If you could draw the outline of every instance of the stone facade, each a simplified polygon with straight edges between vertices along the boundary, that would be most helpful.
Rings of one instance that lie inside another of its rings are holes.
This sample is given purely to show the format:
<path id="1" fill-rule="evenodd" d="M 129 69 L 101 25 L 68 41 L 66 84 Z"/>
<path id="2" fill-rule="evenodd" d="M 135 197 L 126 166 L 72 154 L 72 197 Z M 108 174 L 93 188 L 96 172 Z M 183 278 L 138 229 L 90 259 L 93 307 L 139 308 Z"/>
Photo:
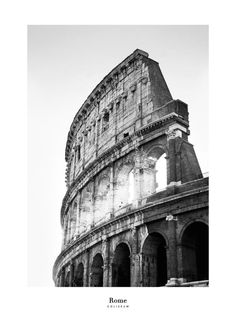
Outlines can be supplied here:
<path id="1" fill-rule="evenodd" d="M 56 286 L 195 286 L 199 283 L 203 287 L 208 279 L 208 178 L 204 178 L 197 160 L 192 143 L 188 143 L 189 130 L 188 105 L 179 100 L 173 100 L 157 62 L 151 60 L 146 52 L 137 49 L 106 76 L 92 92 L 77 113 L 71 125 L 66 146 L 65 158 L 67 163 L 66 176 L 67 191 L 62 203 L 61 214 L 61 225 L 63 229 L 63 239 L 62 250 L 55 263 L 53 270 L 53 278 Z"/>

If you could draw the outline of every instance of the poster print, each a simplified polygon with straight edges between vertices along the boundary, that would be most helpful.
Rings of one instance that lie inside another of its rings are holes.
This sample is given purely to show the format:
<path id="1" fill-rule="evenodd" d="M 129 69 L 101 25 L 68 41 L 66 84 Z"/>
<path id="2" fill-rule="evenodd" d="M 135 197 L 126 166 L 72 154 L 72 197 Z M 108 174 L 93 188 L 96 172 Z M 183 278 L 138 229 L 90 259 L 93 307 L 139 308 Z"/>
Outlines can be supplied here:
<path id="1" fill-rule="evenodd" d="M 39 212 L 33 216 L 45 219 L 36 223 L 47 226 L 50 220 L 51 231 L 47 233 L 52 255 L 48 255 L 48 246 L 39 245 L 42 238 L 34 236 L 38 226 L 31 227 L 38 255 L 47 259 L 47 267 L 42 270 L 32 249 L 31 275 L 30 279 L 31 285 L 44 285 L 75 288 L 90 287 L 120 288 L 125 294 L 106 294 L 103 302 L 106 308 L 130 308 L 129 287 L 158 289 L 178 287 L 205 287 L 209 286 L 208 269 L 208 189 L 207 120 L 208 26 L 28 26 L 28 46 L 30 125 L 35 128 L 32 132 L 30 147 L 33 167 L 50 181 L 50 190 L 45 189 L 42 210 L 51 211 L 43 215 Z M 42 177 L 32 173 L 38 187 L 42 185 Z M 38 151 L 40 147 L 44 156 L 39 162 Z M 48 166 L 44 159 L 49 159 L 53 166 Z M 118 37 L 122 37 L 122 44 L 117 44 Z M 113 40 L 114 50 L 107 40 Z M 133 35 L 139 35 L 138 41 L 133 39 Z M 32 213 L 36 207 L 32 201 Z M 201 137 L 198 133 L 201 124 Z"/>

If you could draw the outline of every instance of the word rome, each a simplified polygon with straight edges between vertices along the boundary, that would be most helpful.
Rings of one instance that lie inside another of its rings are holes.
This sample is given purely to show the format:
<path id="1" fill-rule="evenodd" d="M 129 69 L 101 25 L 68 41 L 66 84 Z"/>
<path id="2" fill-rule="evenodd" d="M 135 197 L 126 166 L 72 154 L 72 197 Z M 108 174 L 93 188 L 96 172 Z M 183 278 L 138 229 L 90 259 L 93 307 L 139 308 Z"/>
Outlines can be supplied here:
<path id="1" fill-rule="evenodd" d="M 130 306 L 127 303 L 127 299 L 115 299 L 111 297 L 109 297 L 109 304 L 106 306 L 109 308 L 126 308 Z"/>
<path id="2" fill-rule="evenodd" d="M 109 303 L 117 303 L 122 304 L 123 303 L 127 303 L 127 299 L 115 299 L 110 297 L 109 299 Z"/>

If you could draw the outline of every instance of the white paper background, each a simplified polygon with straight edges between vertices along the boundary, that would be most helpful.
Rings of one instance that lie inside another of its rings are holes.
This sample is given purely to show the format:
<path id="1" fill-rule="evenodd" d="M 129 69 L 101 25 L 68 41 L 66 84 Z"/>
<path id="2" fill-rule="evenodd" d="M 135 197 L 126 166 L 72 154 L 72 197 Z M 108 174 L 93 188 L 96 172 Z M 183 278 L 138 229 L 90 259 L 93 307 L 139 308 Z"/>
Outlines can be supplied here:
<path id="1" fill-rule="evenodd" d="M 235 214 L 233 209 L 235 197 L 234 189 L 235 181 L 234 172 L 235 168 L 234 145 L 235 138 L 234 129 L 235 62 L 234 29 L 234 12 L 231 1 L 225 1 L 222 5 L 214 1 L 214 6 L 205 1 L 192 2 L 188 1 L 169 2 L 161 3 L 156 1 L 112 2 L 105 1 L 81 3 L 77 1 L 58 2 L 25 2 L 10 1 L 1 11 L 1 127 L 2 156 L 1 169 L 3 186 L 1 200 L 2 209 L 1 272 L 1 298 L 2 306 L 1 329 L 57 329 L 91 327 L 119 329 L 131 327 L 140 328 L 149 327 L 175 329 L 223 328 L 231 329 L 235 328 L 234 308 L 235 250 Z M 210 209 L 210 285 L 209 289 L 199 288 L 186 289 L 182 288 L 131 288 L 127 289 L 113 288 L 84 289 L 44 287 L 33 288 L 27 286 L 27 141 L 26 63 L 26 36 L 27 24 L 85 24 L 105 23 L 134 24 L 210 24 L 210 176 L 211 180 Z M 107 310 L 106 305 L 109 295 L 127 298 L 131 307 L 126 310 Z"/>

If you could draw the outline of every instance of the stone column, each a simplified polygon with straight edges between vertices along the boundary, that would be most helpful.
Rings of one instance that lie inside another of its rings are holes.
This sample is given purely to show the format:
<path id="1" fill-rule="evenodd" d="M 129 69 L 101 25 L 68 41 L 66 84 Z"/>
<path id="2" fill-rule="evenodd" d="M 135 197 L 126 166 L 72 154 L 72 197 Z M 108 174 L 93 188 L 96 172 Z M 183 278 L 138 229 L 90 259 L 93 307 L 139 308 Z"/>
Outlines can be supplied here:
<path id="1" fill-rule="evenodd" d="M 61 271 L 60 271 L 57 276 L 56 282 L 55 285 L 57 287 L 61 287 L 62 286 L 61 283 Z"/>
<path id="2" fill-rule="evenodd" d="M 77 155 L 77 150 L 75 147 L 73 155 L 74 160 L 73 165 L 73 181 L 75 179 L 76 175 L 76 169 Z"/>
<path id="3" fill-rule="evenodd" d="M 69 217 L 67 222 L 68 222 L 67 228 L 68 226 L 68 232 L 67 243 L 70 241 L 71 237 L 71 220 Z"/>
<path id="4" fill-rule="evenodd" d="M 167 251 L 167 276 L 168 280 L 174 279 L 178 278 L 178 271 L 177 254 L 177 250 L 176 231 L 176 225 L 177 217 L 175 217 L 171 214 L 166 217 L 166 221 L 168 221 L 168 229 L 169 245 Z"/>
<path id="5" fill-rule="evenodd" d="M 182 139 L 182 130 L 186 130 L 187 129 L 176 127 L 175 125 L 171 125 L 166 132 L 167 138 L 167 143 L 169 151 L 168 153 L 168 157 L 166 157 L 168 162 L 168 167 L 167 180 L 168 185 L 176 185 L 176 184 L 181 182 L 181 175 L 182 177 L 181 170 L 181 154 L 179 149 L 178 146 L 177 146 Z"/>
<path id="6" fill-rule="evenodd" d="M 75 236 L 79 235 L 80 229 L 79 231 L 80 227 L 80 213 L 81 197 L 81 192 L 79 192 L 79 195 L 77 199 L 77 204 L 76 215 Z"/>
<path id="7" fill-rule="evenodd" d="M 178 269 L 178 277 L 181 282 L 185 282 L 183 270 L 183 257 L 182 244 L 178 244 L 177 247 L 177 253 Z"/>
<path id="8" fill-rule="evenodd" d="M 93 185 L 92 188 L 92 197 L 91 195 L 92 199 L 92 214 L 91 227 L 90 227 L 91 229 L 94 225 L 96 221 L 94 220 L 96 220 L 95 217 L 95 179 L 93 179 L 92 184 Z"/>
<path id="9" fill-rule="evenodd" d="M 86 257 L 85 272 L 85 285 L 83 286 L 89 287 L 90 285 L 90 253 L 88 249 L 86 252 Z"/>
<path id="10" fill-rule="evenodd" d="M 112 162 L 110 169 L 110 211 L 113 216 L 114 214 L 114 197 L 115 193 L 114 191 L 115 187 L 114 170 L 114 166 Z"/>
<path id="11" fill-rule="evenodd" d="M 142 191 L 143 175 L 143 169 L 139 167 L 140 168 L 136 168 L 135 166 L 134 173 L 135 190 L 134 193 L 135 195 L 134 200 L 139 201 L 142 197 Z"/>
<path id="12" fill-rule="evenodd" d="M 176 162 L 176 180 L 177 182 L 181 182 L 182 178 L 181 163 L 181 152 L 179 151 L 175 153 L 177 154 L 175 156 Z"/>
<path id="13" fill-rule="evenodd" d="M 72 287 L 73 286 L 74 274 L 74 265 L 72 260 L 70 263 L 70 271 L 69 286 Z"/>
<path id="14" fill-rule="evenodd" d="M 61 270 L 60 281 L 60 287 L 64 287 L 65 275 L 65 269 L 64 266 Z"/>
<path id="15" fill-rule="evenodd" d="M 67 231 L 67 223 L 66 218 L 64 218 L 63 231 L 63 239 L 62 248 L 66 245 L 66 241 Z"/>
<path id="16" fill-rule="evenodd" d="M 69 217 L 67 217 L 66 222 L 66 244 L 68 244 L 70 232 L 69 219 Z"/>
<path id="17" fill-rule="evenodd" d="M 131 273 L 131 287 L 135 287 L 139 286 L 140 278 L 140 257 L 138 253 L 138 232 L 137 227 L 133 226 L 131 229 L 132 237 L 132 250 L 130 258 L 131 270 L 130 275 Z"/>
<path id="18" fill-rule="evenodd" d="M 140 113 L 140 124 L 142 127 L 143 123 L 143 103 L 142 88 L 142 81 L 140 81 L 138 85 L 139 85 L 140 94 L 139 96 L 138 105 L 139 109 L 138 109 Z"/>
<path id="19" fill-rule="evenodd" d="M 166 132 L 167 136 L 168 154 L 168 158 L 167 159 L 168 163 L 167 184 L 170 185 L 174 184 L 176 181 L 176 168 L 175 149 L 175 131 L 171 130 L 169 130 Z"/>
<path id="20" fill-rule="evenodd" d="M 104 261 L 103 268 L 103 285 L 104 287 L 108 287 L 109 285 L 109 257 L 110 253 L 109 248 L 109 239 L 104 236 L 102 240 L 102 253 L 104 257 L 103 263 Z"/>
<path id="21" fill-rule="evenodd" d="M 144 168 L 143 171 L 143 176 L 142 189 L 142 193 L 143 197 L 154 193 L 156 190 L 156 180 L 155 178 L 156 174 L 156 170 L 152 168 Z"/>
<path id="22" fill-rule="evenodd" d="M 143 287 L 144 285 L 144 281 L 143 266 L 143 253 L 141 252 L 138 254 L 139 258 L 139 283 L 138 283 L 140 287 Z"/>
<path id="23" fill-rule="evenodd" d="M 98 101 L 97 104 L 98 111 L 97 109 L 98 112 L 98 115 L 96 123 L 96 148 L 95 147 L 96 159 L 98 155 L 99 136 L 99 133 L 101 121 L 101 118 L 99 112 L 100 105 Z"/>
<path id="24" fill-rule="evenodd" d="M 82 146 L 83 144 L 83 149 L 82 164 L 82 169 L 84 169 L 85 159 L 85 133 L 86 135 L 85 129 L 85 125 L 83 122 L 83 127 L 82 131 L 83 137 Z"/>
<path id="25" fill-rule="evenodd" d="M 135 158 L 134 177 L 135 188 L 134 195 L 134 199 L 138 204 L 138 202 L 142 197 L 142 192 L 141 194 L 142 189 L 143 179 L 143 172 L 141 155 L 141 151 L 137 149 L 135 151 Z"/>

